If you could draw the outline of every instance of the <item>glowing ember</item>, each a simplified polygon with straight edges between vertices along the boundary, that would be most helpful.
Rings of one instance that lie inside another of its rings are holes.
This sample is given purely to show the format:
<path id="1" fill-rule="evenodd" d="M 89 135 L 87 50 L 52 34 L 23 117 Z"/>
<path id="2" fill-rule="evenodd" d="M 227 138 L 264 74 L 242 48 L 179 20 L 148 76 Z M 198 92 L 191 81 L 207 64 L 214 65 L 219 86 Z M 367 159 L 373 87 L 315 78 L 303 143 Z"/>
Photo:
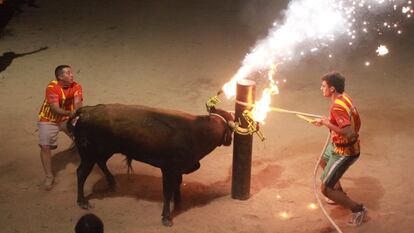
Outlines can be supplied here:
<path id="1" fill-rule="evenodd" d="M 402 13 L 404 13 L 404 14 L 408 12 L 410 12 L 411 9 L 410 6 L 406 6 L 408 7 L 402 7 Z"/>
<path id="2" fill-rule="evenodd" d="M 282 212 L 278 215 L 284 219 L 288 219 L 290 217 L 288 213 L 285 211 L 283 212 Z"/>
<path id="3" fill-rule="evenodd" d="M 309 209 L 317 209 L 318 208 L 316 204 L 312 203 L 311 202 L 308 206 Z"/>
<path id="4" fill-rule="evenodd" d="M 368 61 L 366 61 L 365 64 L 365 66 L 370 66 L 370 62 Z"/>
<path id="5" fill-rule="evenodd" d="M 379 56 L 383 56 L 387 54 L 388 54 L 389 51 L 385 45 L 380 45 L 377 49 L 376 51 L 378 55 Z"/>

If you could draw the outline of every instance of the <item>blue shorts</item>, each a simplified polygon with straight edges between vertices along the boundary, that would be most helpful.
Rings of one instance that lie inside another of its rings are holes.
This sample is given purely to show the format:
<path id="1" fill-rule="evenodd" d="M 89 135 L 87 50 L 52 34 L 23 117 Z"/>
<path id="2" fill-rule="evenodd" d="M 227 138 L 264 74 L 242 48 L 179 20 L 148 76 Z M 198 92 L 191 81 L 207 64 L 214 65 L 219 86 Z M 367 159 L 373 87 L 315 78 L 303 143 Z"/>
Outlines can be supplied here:
<path id="1" fill-rule="evenodd" d="M 326 149 L 322 158 L 324 160 L 327 162 L 322 174 L 321 179 L 326 187 L 333 188 L 335 185 L 347 170 L 359 157 L 359 155 L 354 156 L 337 154 L 334 150 L 333 143 L 329 143 Z"/>

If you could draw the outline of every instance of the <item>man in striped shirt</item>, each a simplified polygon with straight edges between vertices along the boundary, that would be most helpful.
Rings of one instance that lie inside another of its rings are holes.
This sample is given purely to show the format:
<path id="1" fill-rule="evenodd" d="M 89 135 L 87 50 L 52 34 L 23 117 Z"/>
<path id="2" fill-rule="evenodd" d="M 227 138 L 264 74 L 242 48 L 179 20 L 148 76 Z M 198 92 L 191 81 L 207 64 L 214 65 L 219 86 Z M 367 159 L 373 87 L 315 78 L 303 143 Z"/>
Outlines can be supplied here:
<path id="1" fill-rule="evenodd" d="M 360 152 L 360 143 L 358 134 L 361 124 L 359 114 L 352 101 L 351 97 L 344 92 L 345 84 L 345 77 L 341 74 L 337 72 L 331 72 L 322 77 L 321 89 L 323 96 L 331 99 L 330 114 L 329 118 L 324 117 L 313 122 L 317 126 L 326 126 L 331 132 L 331 140 L 326 149 L 322 158 L 321 165 L 324 169 L 321 179 L 322 179 L 321 190 L 324 195 L 331 200 L 352 211 L 352 217 L 348 225 L 358 226 L 363 223 L 367 216 L 367 210 L 363 205 L 352 200 L 347 195 L 341 188 L 339 180 L 351 165 L 359 158 Z"/>
<path id="2" fill-rule="evenodd" d="M 73 81 L 73 73 L 71 67 L 67 65 L 58 65 L 55 70 L 55 74 L 56 80 L 51 81 L 46 88 L 45 97 L 44 101 L 39 112 L 39 119 L 38 123 L 39 135 L 39 145 L 41 149 L 40 154 L 41 160 L 45 174 L 45 179 L 43 185 L 45 190 L 49 190 L 52 188 L 54 180 L 54 176 L 52 172 L 51 159 L 51 150 L 56 149 L 57 147 L 57 137 L 59 132 L 62 131 L 66 133 L 70 138 L 71 136 L 67 130 L 66 125 L 67 120 L 71 117 L 73 117 L 77 109 L 81 107 L 83 99 L 81 85 Z"/>

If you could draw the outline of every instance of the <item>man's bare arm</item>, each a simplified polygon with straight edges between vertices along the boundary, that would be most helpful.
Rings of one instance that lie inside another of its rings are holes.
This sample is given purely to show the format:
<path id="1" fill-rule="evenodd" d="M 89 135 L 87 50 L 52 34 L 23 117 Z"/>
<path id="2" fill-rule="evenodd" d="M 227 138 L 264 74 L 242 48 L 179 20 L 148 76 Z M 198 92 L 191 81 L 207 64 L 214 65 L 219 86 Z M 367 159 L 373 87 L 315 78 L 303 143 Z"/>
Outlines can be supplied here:
<path id="1" fill-rule="evenodd" d="M 334 125 L 330 122 L 328 118 L 324 117 L 321 119 L 316 119 L 315 123 L 313 123 L 317 126 L 321 126 L 324 125 L 329 129 L 335 132 L 340 135 L 344 136 L 349 139 L 355 138 L 356 134 L 353 128 L 349 125 L 342 128 L 337 127 L 339 126 Z"/>
<path id="2" fill-rule="evenodd" d="M 76 96 L 75 95 L 74 102 L 75 111 L 84 105 L 83 104 L 83 103 L 81 98 L 82 97 Z"/>

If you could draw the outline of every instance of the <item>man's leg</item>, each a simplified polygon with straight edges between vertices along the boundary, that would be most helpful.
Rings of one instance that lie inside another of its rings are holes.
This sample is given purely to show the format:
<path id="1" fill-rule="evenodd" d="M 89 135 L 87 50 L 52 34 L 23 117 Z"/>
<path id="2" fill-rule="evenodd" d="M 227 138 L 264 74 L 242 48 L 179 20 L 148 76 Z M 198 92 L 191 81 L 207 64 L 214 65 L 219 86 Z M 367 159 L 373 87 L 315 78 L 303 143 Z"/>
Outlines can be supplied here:
<path id="1" fill-rule="evenodd" d="M 363 211 L 363 205 L 355 202 L 348 197 L 343 191 L 335 189 L 336 185 L 340 179 L 347 170 L 358 158 L 358 156 L 342 156 L 333 154 L 331 159 L 326 166 L 322 177 L 323 181 L 321 185 L 321 192 L 326 196 L 337 203 L 346 208 L 351 210 L 353 212 Z"/>
<path id="2" fill-rule="evenodd" d="M 332 154 L 333 148 L 333 144 L 331 143 L 329 143 L 326 148 L 322 157 L 319 164 L 323 171 L 331 159 L 335 159 Z M 340 181 L 338 180 L 333 189 L 336 190 L 343 192 L 343 190 L 341 186 Z M 325 202 L 328 204 L 337 204 L 336 202 L 325 195 Z"/>
<path id="3" fill-rule="evenodd" d="M 52 169 L 51 158 L 52 154 L 51 150 L 56 148 L 57 135 L 59 131 L 59 127 L 55 124 L 50 122 L 38 122 L 39 136 L 40 156 L 42 165 L 45 175 L 45 179 L 43 185 L 46 190 L 51 190 L 54 180 Z"/>
<path id="4" fill-rule="evenodd" d="M 336 203 L 352 211 L 360 209 L 362 206 L 362 205 L 355 202 L 348 197 L 344 192 L 340 190 L 336 190 L 332 188 L 327 187 L 326 185 L 322 183 L 321 186 L 321 192 L 327 197 Z"/>
<path id="5" fill-rule="evenodd" d="M 340 182 L 340 180 L 338 180 L 338 181 L 335 185 L 333 189 L 336 190 L 340 190 L 338 191 L 344 192 L 342 186 Z M 328 162 L 327 160 L 321 159 L 320 163 L 318 164 L 320 165 L 322 169 L 326 169 L 325 168 Z"/>
<path id="6" fill-rule="evenodd" d="M 45 179 L 43 184 L 45 189 L 47 190 L 51 190 L 52 186 L 53 186 L 54 178 L 52 171 L 51 160 L 51 150 L 50 146 L 42 145 L 40 145 L 41 150 L 40 151 L 40 155 L 43 168 L 45 175 Z"/>

